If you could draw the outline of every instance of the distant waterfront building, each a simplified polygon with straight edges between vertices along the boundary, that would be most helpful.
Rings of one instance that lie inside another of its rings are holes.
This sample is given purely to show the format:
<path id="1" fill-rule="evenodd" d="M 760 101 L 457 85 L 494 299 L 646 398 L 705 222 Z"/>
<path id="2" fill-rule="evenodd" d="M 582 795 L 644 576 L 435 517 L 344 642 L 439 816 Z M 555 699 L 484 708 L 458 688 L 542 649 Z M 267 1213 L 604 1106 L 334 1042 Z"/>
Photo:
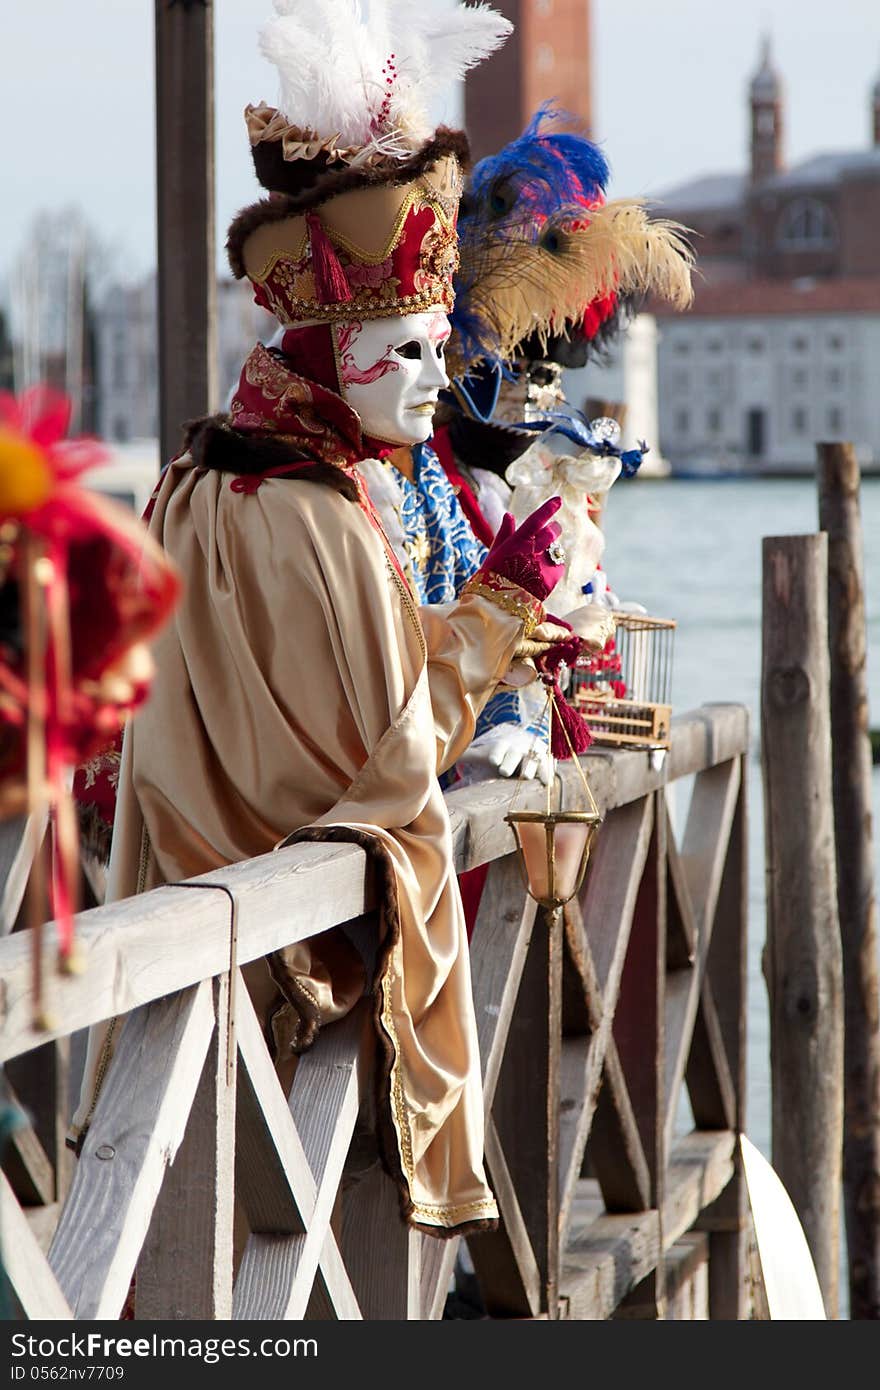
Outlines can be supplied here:
<path id="1" fill-rule="evenodd" d="M 880 244 L 880 79 L 871 90 L 869 126 L 873 144 L 866 149 L 816 155 L 788 168 L 784 160 L 784 88 L 765 41 L 759 68 L 749 85 L 751 166 L 748 174 L 709 174 L 666 192 L 659 207 L 696 231 L 700 273 L 693 311 L 678 317 L 658 306 L 660 431 L 663 447 L 674 468 L 686 470 L 798 470 L 812 467 L 815 440 L 852 439 L 865 466 L 880 466 Z"/>
<path id="2" fill-rule="evenodd" d="M 158 432 L 157 318 L 155 273 L 136 285 L 114 285 L 103 297 L 96 314 L 98 378 L 98 432 L 102 438 L 118 443 L 155 438 Z M 258 338 L 266 342 L 278 326 L 266 312 L 254 304 L 250 284 L 222 277 L 217 284 L 217 324 L 219 399 L 216 408 L 223 408 L 237 380 L 244 358 Z"/>
<path id="3" fill-rule="evenodd" d="M 625 408 L 622 430 L 622 446 L 630 450 L 645 441 L 650 449 L 639 471 L 642 476 L 666 475 L 670 467 L 662 452 L 659 438 L 657 323 L 653 314 L 640 313 L 608 349 L 602 362 L 592 362 L 583 368 L 565 371 L 565 392 L 567 400 L 591 418 L 610 409 L 617 419 L 621 405 Z"/>
<path id="4" fill-rule="evenodd" d="M 122 443 L 132 440 L 156 437 L 158 430 L 156 277 L 153 273 L 141 282 L 133 285 L 114 285 L 106 291 L 96 312 L 97 398 L 98 435 L 105 440 Z"/>

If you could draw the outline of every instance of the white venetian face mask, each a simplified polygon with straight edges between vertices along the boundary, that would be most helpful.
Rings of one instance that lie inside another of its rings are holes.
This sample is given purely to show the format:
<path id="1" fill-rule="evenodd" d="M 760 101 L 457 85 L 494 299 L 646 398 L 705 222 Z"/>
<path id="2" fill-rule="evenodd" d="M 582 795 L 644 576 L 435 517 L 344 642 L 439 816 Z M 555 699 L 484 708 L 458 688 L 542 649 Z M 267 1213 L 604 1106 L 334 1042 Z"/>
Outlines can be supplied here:
<path id="1" fill-rule="evenodd" d="M 444 349 L 450 333 L 449 319 L 440 309 L 411 315 L 338 324 L 333 327 L 343 400 L 359 415 L 365 434 L 396 446 L 423 443 L 432 434 L 432 421 L 440 390 L 449 383 L 444 364 Z"/>

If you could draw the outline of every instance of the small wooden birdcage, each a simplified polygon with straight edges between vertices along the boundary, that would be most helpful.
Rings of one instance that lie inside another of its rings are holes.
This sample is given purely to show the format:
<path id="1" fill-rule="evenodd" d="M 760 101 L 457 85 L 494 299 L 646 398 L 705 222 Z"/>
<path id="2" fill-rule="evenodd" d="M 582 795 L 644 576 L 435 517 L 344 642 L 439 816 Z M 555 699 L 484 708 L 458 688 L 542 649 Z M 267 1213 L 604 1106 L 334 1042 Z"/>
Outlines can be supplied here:
<path id="1" fill-rule="evenodd" d="M 621 612 L 618 616 L 614 644 L 602 654 L 582 659 L 572 673 L 572 695 L 579 710 L 588 721 L 595 743 L 669 749 L 670 739 L 672 670 L 675 621 Z"/>

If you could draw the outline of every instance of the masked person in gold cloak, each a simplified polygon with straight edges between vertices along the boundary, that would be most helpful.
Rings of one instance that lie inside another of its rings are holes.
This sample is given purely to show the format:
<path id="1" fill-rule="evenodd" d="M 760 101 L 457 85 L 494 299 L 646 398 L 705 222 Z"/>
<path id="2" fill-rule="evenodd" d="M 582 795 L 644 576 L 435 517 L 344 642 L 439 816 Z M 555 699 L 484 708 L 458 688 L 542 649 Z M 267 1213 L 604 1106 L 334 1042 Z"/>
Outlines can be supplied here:
<path id="1" fill-rule="evenodd" d="M 285 329 L 279 349 L 253 348 L 228 414 L 195 423 L 160 485 L 150 527 L 185 576 L 185 596 L 175 621 L 157 645 L 154 697 L 125 735 L 108 892 L 115 899 L 263 853 L 285 840 L 340 840 L 361 844 L 378 870 L 382 901 L 375 962 L 367 962 L 341 929 L 310 937 L 253 966 L 249 983 L 282 1062 L 372 990 L 378 1039 L 378 1131 L 385 1164 L 398 1182 L 406 1219 L 435 1235 L 478 1229 L 498 1216 L 484 1173 L 481 1082 L 466 940 L 447 812 L 438 779 L 470 742 L 481 707 L 505 678 L 522 642 L 544 618 L 542 601 L 562 573 L 552 501 L 517 529 L 508 517 L 481 568 L 450 607 L 419 608 L 374 510 L 358 464 L 427 439 L 440 386 L 457 251 L 456 221 L 465 137 L 425 126 L 418 109 L 439 69 L 444 82 L 499 44 L 510 25 L 486 7 L 459 9 L 453 44 L 446 6 L 389 7 L 382 36 L 365 32 L 354 2 L 345 36 L 336 27 L 342 7 L 278 1 L 279 16 L 263 31 L 263 48 L 281 69 L 283 111 L 262 105 L 246 112 L 257 175 L 272 195 L 239 214 L 228 233 L 229 261 Z M 333 26 L 334 77 L 323 74 L 322 109 L 309 111 L 308 53 L 324 53 L 322 26 Z M 74 1128 L 85 1133 L 109 1043 L 93 1038 L 86 1088 Z M 335 79 L 342 95 L 330 111 L 326 87 Z"/>

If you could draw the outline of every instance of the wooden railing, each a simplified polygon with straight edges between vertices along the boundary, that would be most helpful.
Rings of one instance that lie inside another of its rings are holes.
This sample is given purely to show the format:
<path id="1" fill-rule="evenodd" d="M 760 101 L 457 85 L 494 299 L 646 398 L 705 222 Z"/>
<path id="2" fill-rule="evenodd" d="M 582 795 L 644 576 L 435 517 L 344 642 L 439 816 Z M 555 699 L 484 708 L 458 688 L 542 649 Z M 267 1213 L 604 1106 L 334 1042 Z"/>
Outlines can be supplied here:
<path id="1" fill-rule="evenodd" d="M 644 751 L 593 751 L 583 760 L 604 818 L 581 896 L 557 927 L 525 896 L 503 818 L 514 789 L 497 780 L 448 795 L 458 869 L 490 864 L 472 947 L 473 984 L 484 1080 L 487 1164 L 502 1214 L 500 1230 L 470 1239 L 469 1248 L 487 1313 L 495 1317 L 744 1316 L 746 1215 L 735 1137 L 744 1124 L 747 716 L 741 706 L 704 706 L 675 721 L 671 753 L 658 768 Z M 21 1135 L 0 1184 L 3 1260 L 25 1317 L 114 1318 L 121 1312 L 135 1271 L 138 1318 L 437 1318 L 442 1316 L 459 1242 L 430 1239 L 403 1226 L 393 1184 L 352 1139 L 372 1062 L 372 1033 L 365 1006 L 325 1031 L 299 1064 L 288 1100 L 282 1091 L 240 972 L 242 965 L 294 941 L 371 912 L 373 905 L 363 852 L 351 846 L 303 845 L 205 875 L 188 887 L 172 886 L 80 915 L 84 974 L 53 981 L 48 1003 L 58 1025 L 49 1035 L 32 1030 L 28 933 L 0 940 L 0 1059 L 27 1076 L 26 1062 L 53 1055 L 52 1043 L 111 1016 L 126 1018 L 70 1189 L 45 1124 Z M 666 785 L 695 773 L 690 808 L 679 840 L 670 822 Z M 680 1136 L 676 1122 L 685 1082 L 695 1128 Z M 563 772 L 569 804 L 577 805 L 579 781 L 571 768 Z M 517 804 L 539 804 L 540 789 L 528 786 Z"/>

